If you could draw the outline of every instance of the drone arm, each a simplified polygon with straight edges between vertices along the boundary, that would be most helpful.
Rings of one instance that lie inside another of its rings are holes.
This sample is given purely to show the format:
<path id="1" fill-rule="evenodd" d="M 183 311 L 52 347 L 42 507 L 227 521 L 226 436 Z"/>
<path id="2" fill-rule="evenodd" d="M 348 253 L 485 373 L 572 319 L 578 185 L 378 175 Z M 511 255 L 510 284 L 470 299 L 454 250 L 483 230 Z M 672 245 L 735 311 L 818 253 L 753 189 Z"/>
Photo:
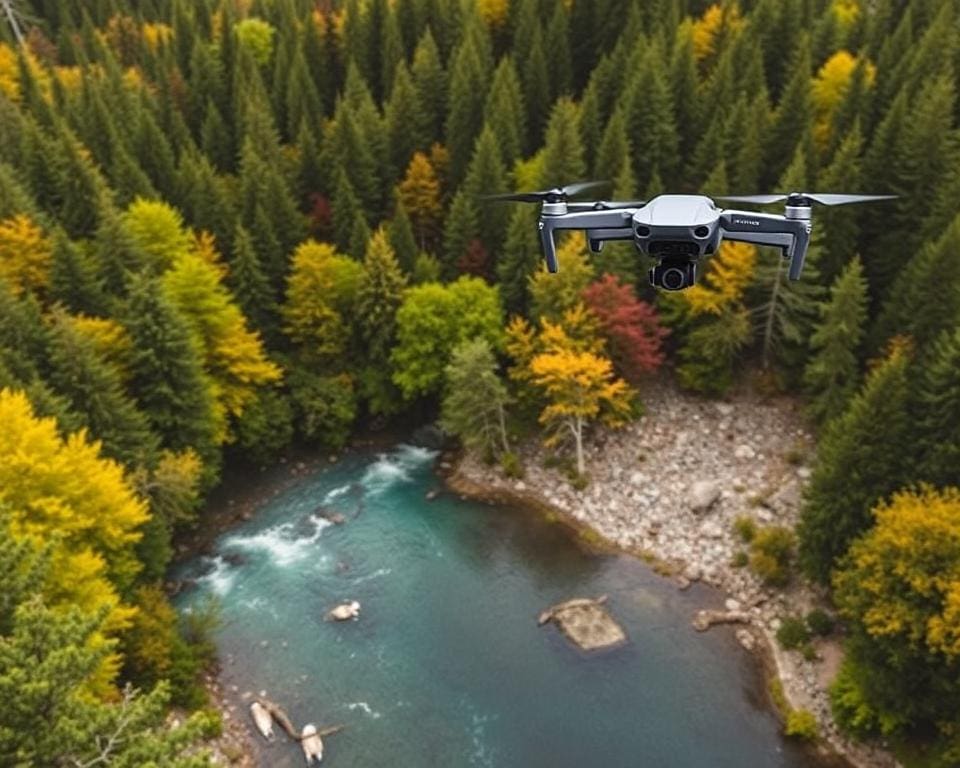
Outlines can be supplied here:
<path id="1" fill-rule="evenodd" d="M 539 223 L 542 248 L 549 272 L 556 273 L 558 269 L 554 231 L 560 229 L 584 229 L 592 242 L 632 239 L 631 219 L 636 209 L 626 209 L 579 211 L 557 214 L 542 214 Z"/>
<path id="2" fill-rule="evenodd" d="M 789 275 L 790 279 L 799 280 L 810 239 L 810 219 L 789 219 L 783 216 L 735 211 L 724 211 L 720 218 L 725 239 L 762 245 L 770 245 L 780 247 L 784 256 L 791 260 Z"/>

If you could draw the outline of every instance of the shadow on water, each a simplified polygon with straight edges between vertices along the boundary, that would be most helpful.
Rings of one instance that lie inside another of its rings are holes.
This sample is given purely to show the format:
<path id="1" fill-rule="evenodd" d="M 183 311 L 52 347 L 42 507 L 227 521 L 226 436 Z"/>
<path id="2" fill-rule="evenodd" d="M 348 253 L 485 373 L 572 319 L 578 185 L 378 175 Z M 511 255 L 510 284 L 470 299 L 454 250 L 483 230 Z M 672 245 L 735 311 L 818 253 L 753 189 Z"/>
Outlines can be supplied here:
<path id="1" fill-rule="evenodd" d="M 328 739 L 325 763 L 335 766 L 604 766 L 684 768 L 798 768 L 816 763 L 781 738 L 778 723 L 763 701 L 761 672 L 724 627 L 701 636 L 690 629 L 690 618 L 698 607 L 719 602 L 719 595 L 699 585 L 682 594 L 633 557 L 587 553 L 565 527 L 506 507 L 463 501 L 447 492 L 428 502 L 423 496 L 436 482 L 429 452 L 400 445 L 388 454 L 356 456 L 301 478 L 274 497 L 266 487 L 254 518 L 217 538 L 211 555 L 184 562 L 179 576 L 195 578 L 197 587 L 178 598 L 181 610 L 212 593 L 220 596 L 225 622 L 217 637 L 225 691 L 236 685 L 236 715 L 247 719 L 248 693 L 263 690 L 288 711 L 296 725 L 345 723 L 348 729 Z M 553 626 L 538 628 L 535 617 L 547 606 L 571 597 L 610 594 L 609 606 L 631 638 L 623 647 L 588 655 L 574 649 Z M 263 748 L 263 765 L 280 768 L 303 765 L 297 745 L 279 742 Z M 340 623 L 323 620 L 327 609 L 345 598 L 361 601 L 360 620 Z M 344 514 L 347 522 L 337 526 L 317 513 L 318 506 Z"/>

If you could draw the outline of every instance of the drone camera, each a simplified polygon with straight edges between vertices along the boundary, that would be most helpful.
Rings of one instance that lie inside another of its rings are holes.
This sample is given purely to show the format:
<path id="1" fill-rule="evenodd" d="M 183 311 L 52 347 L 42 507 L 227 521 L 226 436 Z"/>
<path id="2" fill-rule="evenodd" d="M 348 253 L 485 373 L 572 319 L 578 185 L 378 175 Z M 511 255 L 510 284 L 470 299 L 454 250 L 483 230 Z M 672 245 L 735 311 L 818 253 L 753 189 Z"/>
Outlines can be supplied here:
<path id="1" fill-rule="evenodd" d="M 649 270 L 649 279 L 652 286 L 669 291 L 679 291 L 694 285 L 696 281 L 696 262 L 689 260 L 664 260 Z"/>

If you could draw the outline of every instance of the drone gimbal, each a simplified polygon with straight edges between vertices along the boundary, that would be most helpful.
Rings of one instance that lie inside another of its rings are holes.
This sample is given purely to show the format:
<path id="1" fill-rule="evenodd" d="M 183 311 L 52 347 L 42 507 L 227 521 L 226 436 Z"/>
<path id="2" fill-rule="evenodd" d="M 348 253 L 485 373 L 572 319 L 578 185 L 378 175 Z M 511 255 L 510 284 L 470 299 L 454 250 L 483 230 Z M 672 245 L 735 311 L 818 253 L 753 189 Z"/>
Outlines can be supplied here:
<path id="1" fill-rule="evenodd" d="M 810 239 L 813 203 L 833 205 L 889 199 L 894 196 L 803 193 L 726 197 L 716 199 L 762 205 L 785 201 L 785 215 L 719 209 L 711 198 L 700 195 L 660 195 L 649 201 L 625 201 L 569 202 L 569 198 L 606 182 L 584 182 L 546 191 L 492 196 L 486 199 L 510 200 L 541 203 L 539 226 L 542 249 L 549 272 L 558 272 L 554 234 L 556 230 L 585 229 L 591 251 L 599 253 L 606 241 L 633 241 L 640 252 L 657 259 L 658 264 L 649 271 L 651 284 L 669 290 L 681 290 L 695 284 L 698 259 L 716 251 L 723 239 L 776 247 L 790 260 L 789 278 L 799 280 Z"/>

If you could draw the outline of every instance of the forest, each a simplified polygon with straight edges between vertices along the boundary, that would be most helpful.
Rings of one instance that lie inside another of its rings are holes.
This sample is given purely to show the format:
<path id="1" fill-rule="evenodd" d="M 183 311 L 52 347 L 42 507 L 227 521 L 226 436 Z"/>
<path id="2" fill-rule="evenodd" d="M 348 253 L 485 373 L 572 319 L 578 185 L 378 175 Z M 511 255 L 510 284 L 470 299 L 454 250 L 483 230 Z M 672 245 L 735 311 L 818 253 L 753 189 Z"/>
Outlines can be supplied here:
<path id="1" fill-rule="evenodd" d="M 191 746 L 220 727 L 200 681 L 213 659 L 214 610 L 177 617 L 163 586 L 178 534 L 196 524 L 226 465 L 267 466 L 293 445 L 336 451 L 360 430 L 433 420 L 511 475 L 523 474 L 514 444 L 532 436 L 548 441 L 572 484 L 588 484 L 581 447 L 594 427 L 616 428 L 641 414 L 644 384 L 658 369 L 707 398 L 741 387 L 802 397 L 819 438 L 797 538 L 803 576 L 828 587 L 847 631 L 845 664 L 831 694 L 836 721 L 852 734 L 934 745 L 924 765 L 960 764 L 960 2 L 944 0 L 10 0 L 13 23 L 0 23 L 0 597 L 0 764 L 14 766 L 201 766 L 207 759 Z M 883 205 L 818 210 L 803 280 L 794 283 L 774 250 L 727 243 L 703 265 L 698 286 L 677 294 L 654 293 L 632 244 L 609 244 L 595 256 L 572 234 L 560 246 L 561 273 L 549 276 L 541 265 L 534 206 L 490 203 L 485 194 L 550 187 L 584 179 L 609 180 L 609 199 L 647 199 L 664 192 L 738 193 L 814 190 L 898 195 Z M 170 706 L 194 713 L 172 728 L 165 718 Z"/>

